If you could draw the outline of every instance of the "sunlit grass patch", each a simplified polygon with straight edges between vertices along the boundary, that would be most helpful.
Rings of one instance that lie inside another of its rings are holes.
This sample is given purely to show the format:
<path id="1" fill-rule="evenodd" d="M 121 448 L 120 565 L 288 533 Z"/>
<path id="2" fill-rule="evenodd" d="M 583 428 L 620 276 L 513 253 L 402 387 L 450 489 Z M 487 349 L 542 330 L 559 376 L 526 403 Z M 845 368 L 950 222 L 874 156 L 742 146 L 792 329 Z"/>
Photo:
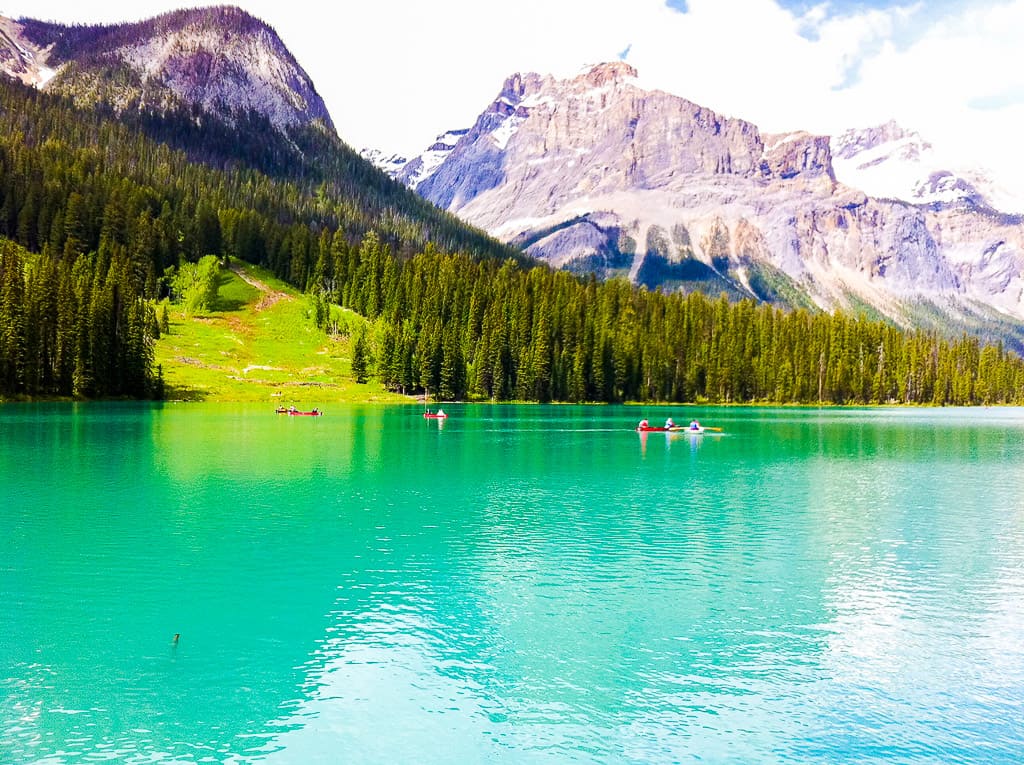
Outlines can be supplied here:
<path id="1" fill-rule="evenodd" d="M 223 401 L 265 401 L 269 404 L 384 401 L 405 402 L 408 398 L 384 390 L 380 383 L 356 384 L 351 373 L 351 353 L 349 336 L 331 337 L 315 326 L 307 299 L 265 272 L 246 266 L 244 271 L 270 288 L 271 295 L 245 282 L 236 272 L 222 271 L 214 309 L 205 314 L 187 317 L 177 305 L 169 308 L 170 331 L 156 342 L 156 361 L 161 367 L 168 399 Z M 345 311 L 346 326 L 365 322 L 363 318 Z"/>

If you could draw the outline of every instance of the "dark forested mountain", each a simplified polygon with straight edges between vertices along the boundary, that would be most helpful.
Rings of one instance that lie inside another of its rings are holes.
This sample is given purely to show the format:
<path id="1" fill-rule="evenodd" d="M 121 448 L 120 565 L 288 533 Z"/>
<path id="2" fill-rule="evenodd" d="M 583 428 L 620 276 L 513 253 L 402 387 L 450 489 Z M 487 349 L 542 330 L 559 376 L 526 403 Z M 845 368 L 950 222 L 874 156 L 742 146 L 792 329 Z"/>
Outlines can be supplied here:
<path id="1" fill-rule="evenodd" d="M 50 92 L 69 95 L 83 105 L 104 101 L 120 111 L 150 110 L 163 111 L 185 105 L 230 121 L 237 112 L 259 111 L 278 127 L 319 123 L 330 129 L 332 125 L 328 111 L 310 79 L 271 27 L 234 6 L 174 11 L 149 20 L 130 24 L 69 26 L 33 20 L 7 23 L 7 37 L 30 54 L 37 68 L 44 66 L 52 73 L 43 85 Z"/>
<path id="2" fill-rule="evenodd" d="M 152 338 L 152 301 L 166 294 L 165 270 L 208 254 L 240 257 L 266 266 L 300 288 L 309 288 L 321 250 L 346 251 L 371 231 L 393 257 L 406 258 L 430 245 L 479 257 L 518 258 L 522 256 L 414 195 L 354 153 L 336 134 L 314 87 L 270 28 L 234 7 L 175 12 L 140 24 L 75 27 L 25 20 L 0 19 L 0 65 L 11 76 L 0 81 L 0 233 L 5 239 L 0 274 L 10 283 L 0 306 L 5 322 L 7 357 L 0 395 L 151 396 L 158 387 L 149 361 L 124 359 L 128 307 L 140 305 L 131 331 Z M 58 343 L 55 326 L 37 320 L 59 301 L 49 290 L 65 290 L 63 337 L 77 340 Z M 122 372 L 130 367 L 146 370 L 128 385 Z M 107 288 L 116 296 L 112 303 L 99 299 Z M 110 307 L 102 321 L 95 313 Z"/>
<path id="3" fill-rule="evenodd" d="M 446 248 L 516 257 L 516 250 L 503 247 L 408 191 L 358 156 L 335 134 L 328 112 L 309 78 L 271 28 L 236 7 L 217 7 L 172 12 L 144 22 L 118 25 L 69 26 L 26 19 L 16 21 L 0 17 L 0 70 L 49 94 L 61 95 L 102 121 L 115 120 L 166 145 L 181 150 L 191 160 L 226 169 L 245 167 L 292 181 L 323 199 L 346 199 L 347 219 L 364 218 L 363 231 L 372 224 L 396 249 L 415 247 L 428 240 Z"/>
<path id="4" fill-rule="evenodd" d="M 245 78 L 221 61 L 209 61 L 208 78 L 191 90 L 172 71 L 143 74 L 134 65 L 154 33 L 175 38 L 210 18 L 229 39 L 223 47 L 250 50 L 249 34 L 268 39 L 268 28 L 234 9 L 174 13 L 137 26 L 69 28 L 26 21 L 0 24 L 0 61 L 15 78 L 0 83 L 0 396 L 159 396 L 159 373 L 152 369 L 152 341 L 161 330 L 153 306 L 166 295 L 173 270 L 211 255 L 257 263 L 311 295 L 311 320 L 323 327 L 328 302 L 350 308 L 374 321 L 373 348 L 364 347 L 360 375 L 371 371 L 393 389 L 453 398 L 597 401 L 662 400 L 965 403 L 1024 400 L 1024 365 L 1016 354 L 971 338 L 902 332 L 887 323 L 809 309 L 786 313 L 765 304 L 647 291 L 618 278 L 603 284 L 540 266 L 405 189 L 351 151 L 314 111 L 266 109 L 227 97 Z M 123 91 L 111 76 L 126 76 Z M 210 102 L 206 92 L 229 94 Z"/>

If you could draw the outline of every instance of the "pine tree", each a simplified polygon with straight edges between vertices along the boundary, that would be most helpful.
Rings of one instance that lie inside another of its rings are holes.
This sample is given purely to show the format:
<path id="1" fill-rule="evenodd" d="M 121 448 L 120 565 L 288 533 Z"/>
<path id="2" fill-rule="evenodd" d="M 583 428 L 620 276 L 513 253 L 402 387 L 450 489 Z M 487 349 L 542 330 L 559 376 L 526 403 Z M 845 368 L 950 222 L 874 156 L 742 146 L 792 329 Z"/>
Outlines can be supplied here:
<path id="1" fill-rule="evenodd" d="M 351 365 L 353 377 L 358 384 L 365 384 L 368 380 L 368 370 L 370 361 L 370 357 L 365 330 L 360 330 L 355 341 L 352 354 L 352 360 Z"/>
<path id="2" fill-rule="evenodd" d="M 0 393 L 8 395 L 23 393 L 26 373 L 26 358 L 25 335 L 26 326 L 25 283 L 22 261 L 15 246 L 6 242 L 0 250 Z"/>

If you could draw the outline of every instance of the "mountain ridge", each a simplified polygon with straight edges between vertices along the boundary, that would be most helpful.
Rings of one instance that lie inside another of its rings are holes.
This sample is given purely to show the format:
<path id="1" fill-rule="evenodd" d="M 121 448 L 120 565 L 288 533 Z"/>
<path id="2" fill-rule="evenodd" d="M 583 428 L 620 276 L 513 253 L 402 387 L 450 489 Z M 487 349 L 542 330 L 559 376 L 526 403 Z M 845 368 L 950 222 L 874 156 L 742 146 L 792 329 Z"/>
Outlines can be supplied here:
<path id="1" fill-rule="evenodd" d="M 126 24 L 66 25 L 29 19 L 0 19 L 0 64 L 9 75 L 56 94 L 68 95 L 84 104 L 104 100 L 119 110 L 170 109 L 179 103 L 197 107 L 231 121 L 237 112 L 259 111 L 277 128 L 318 123 L 334 133 L 333 121 L 309 77 L 271 26 L 235 6 L 216 6 L 173 11 L 142 21 Z"/>
<path id="2" fill-rule="evenodd" d="M 474 124 L 415 188 L 423 196 L 557 267 L 629 277 L 633 282 L 668 289 L 726 285 L 737 294 L 771 300 L 802 293 L 823 309 L 869 307 L 907 327 L 934 309 L 954 322 L 1024 321 L 1024 236 L 1018 215 L 999 212 L 972 180 L 930 167 L 931 147 L 916 134 L 893 125 L 835 138 L 802 132 L 771 135 L 744 120 L 725 117 L 678 96 L 639 88 L 634 68 L 621 62 L 596 66 L 574 78 L 562 80 L 533 73 L 511 75 Z M 926 171 L 909 201 L 893 196 L 875 196 L 845 182 L 853 169 L 880 183 L 879 169 L 895 160 L 918 163 L 909 170 Z"/>

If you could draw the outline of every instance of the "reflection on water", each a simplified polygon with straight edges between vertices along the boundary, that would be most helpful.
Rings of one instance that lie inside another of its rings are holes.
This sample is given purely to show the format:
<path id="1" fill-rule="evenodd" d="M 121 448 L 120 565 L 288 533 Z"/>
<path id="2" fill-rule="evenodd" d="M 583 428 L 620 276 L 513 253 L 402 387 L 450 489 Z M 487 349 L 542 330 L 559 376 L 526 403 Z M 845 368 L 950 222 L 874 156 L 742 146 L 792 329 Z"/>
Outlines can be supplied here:
<path id="1" fill-rule="evenodd" d="M 1019 411 L 701 409 L 701 421 L 722 426 L 723 434 L 632 433 L 637 416 L 629 407 L 452 407 L 448 422 L 424 420 L 418 407 L 333 409 L 323 418 L 276 418 L 260 409 L 199 406 L 12 407 L 0 409 L 3 475 L 58 476 L 58 481 L 8 481 L 0 496 L 0 589 L 9 617 L 0 635 L 0 761 L 87 762 L 106 755 L 119 761 L 420 762 L 855 761 L 859 760 L 1013 762 L 1024 744 L 1024 509 L 1024 415 Z"/>

